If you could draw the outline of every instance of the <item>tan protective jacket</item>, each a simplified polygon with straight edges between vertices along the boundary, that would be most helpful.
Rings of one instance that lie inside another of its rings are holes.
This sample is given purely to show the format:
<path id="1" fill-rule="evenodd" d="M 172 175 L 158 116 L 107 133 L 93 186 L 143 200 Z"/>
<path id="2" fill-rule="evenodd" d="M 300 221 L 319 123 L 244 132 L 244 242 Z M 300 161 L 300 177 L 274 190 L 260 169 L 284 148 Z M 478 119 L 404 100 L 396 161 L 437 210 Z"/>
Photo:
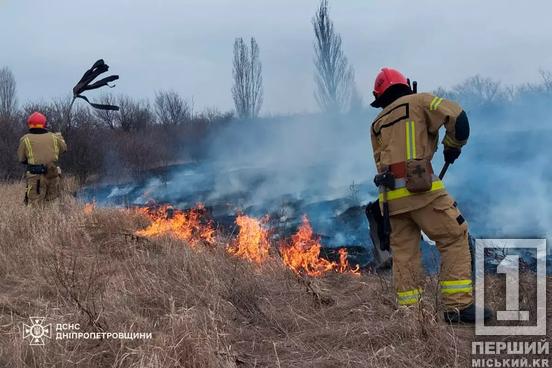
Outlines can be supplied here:
<path id="1" fill-rule="evenodd" d="M 61 133 L 55 133 L 48 132 L 41 134 L 27 133 L 21 138 L 17 154 L 20 162 L 32 165 L 43 165 L 56 164 L 59 159 L 59 155 L 67 151 L 67 146 Z"/>
<path id="2" fill-rule="evenodd" d="M 446 146 L 460 148 L 468 141 L 458 141 L 455 137 L 455 127 L 456 119 L 462 111 L 461 107 L 454 102 L 425 93 L 419 93 L 401 97 L 389 105 L 377 116 L 372 125 L 371 138 L 375 161 L 379 174 L 391 167 L 395 168 L 405 164 L 407 160 L 425 158 L 431 160 L 438 147 L 439 129 L 444 124 L 447 131 L 443 142 Z M 397 184 L 397 189 L 388 191 L 388 197 L 390 213 L 392 215 L 410 211 L 423 207 L 444 193 L 444 184 L 435 177 L 431 190 L 423 193 L 412 193 L 402 186 Z M 380 204 L 384 198 L 380 193 Z"/>

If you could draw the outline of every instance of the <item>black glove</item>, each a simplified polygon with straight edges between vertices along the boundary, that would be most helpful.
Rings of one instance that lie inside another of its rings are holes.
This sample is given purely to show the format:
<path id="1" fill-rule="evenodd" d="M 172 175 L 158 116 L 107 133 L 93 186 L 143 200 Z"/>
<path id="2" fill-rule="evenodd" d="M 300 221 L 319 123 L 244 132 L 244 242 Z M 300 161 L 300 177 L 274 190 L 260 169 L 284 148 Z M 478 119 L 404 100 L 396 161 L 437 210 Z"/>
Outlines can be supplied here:
<path id="1" fill-rule="evenodd" d="M 445 147 L 444 152 L 444 157 L 445 163 L 453 164 L 458 157 L 459 157 L 461 153 L 461 149 L 452 147 Z"/>
<path id="2" fill-rule="evenodd" d="M 392 190 L 395 188 L 395 179 L 392 173 L 388 171 L 378 174 L 374 177 L 374 184 L 378 187 L 382 186 L 382 185 Z"/>

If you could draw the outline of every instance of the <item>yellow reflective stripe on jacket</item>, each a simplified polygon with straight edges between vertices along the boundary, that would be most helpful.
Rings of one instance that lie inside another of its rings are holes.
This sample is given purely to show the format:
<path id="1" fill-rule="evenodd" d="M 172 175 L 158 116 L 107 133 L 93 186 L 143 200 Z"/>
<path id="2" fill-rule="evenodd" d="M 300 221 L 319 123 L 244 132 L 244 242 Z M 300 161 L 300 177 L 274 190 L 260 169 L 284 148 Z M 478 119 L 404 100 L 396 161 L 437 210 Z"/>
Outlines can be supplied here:
<path id="1" fill-rule="evenodd" d="M 57 161 L 59 158 L 59 144 L 55 134 L 52 134 L 53 142 L 54 146 L 55 160 Z"/>
<path id="2" fill-rule="evenodd" d="M 422 193 L 413 193 L 409 191 L 405 188 L 401 188 L 393 190 L 387 192 L 387 200 L 390 201 L 399 199 L 415 195 L 417 195 L 440 190 L 445 188 L 444 184 L 441 180 L 437 180 L 432 183 L 432 187 L 429 191 Z M 380 193 L 379 198 L 382 203 L 383 201 L 383 193 Z"/>
<path id="3" fill-rule="evenodd" d="M 441 281 L 440 284 L 441 288 L 441 292 L 444 294 L 467 293 L 472 293 L 473 290 L 472 281 L 471 279 L 467 279 L 463 280 L 459 280 Z"/>
<path id="4" fill-rule="evenodd" d="M 438 97 L 434 97 L 431 102 L 430 105 L 430 111 L 433 111 L 433 107 L 434 103 L 438 100 Z"/>
<path id="5" fill-rule="evenodd" d="M 32 148 L 32 145 L 28 137 L 26 137 L 25 136 L 24 141 L 26 147 L 27 159 L 27 163 L 33 165 L 31 164 L 35 164 L 34 156 Z"/>
<path id="6" fill-rule="evenodd" d="M 417 158 L 416 157 L 416 153 L 415 130 L 415 125 L 414 121 L 407 121 L 406 124 L 406 159 L 408 160 Z"/>
<path id="7" fill-rule="evenodd" d="M 437 110 L 438 106 L 440 105 L 444 98 L 434 97 L 430 105 L 430 111 L 433 111 Z"/>
<path id="8" fill-rule="evenodd" d="M 443 100 L 443 98 L 440 98 L 436 103 L 434 106 L 434 110 L 437 110 L 439 106 Z"/>
<path id="9" fill-rule="evenodd" d="M 399 292 L 397 292 L 397 300 L 399 305 L 407 305 L 416 304 L 421 299 L 422 289 L 414 289 L 405 291 Z"/>

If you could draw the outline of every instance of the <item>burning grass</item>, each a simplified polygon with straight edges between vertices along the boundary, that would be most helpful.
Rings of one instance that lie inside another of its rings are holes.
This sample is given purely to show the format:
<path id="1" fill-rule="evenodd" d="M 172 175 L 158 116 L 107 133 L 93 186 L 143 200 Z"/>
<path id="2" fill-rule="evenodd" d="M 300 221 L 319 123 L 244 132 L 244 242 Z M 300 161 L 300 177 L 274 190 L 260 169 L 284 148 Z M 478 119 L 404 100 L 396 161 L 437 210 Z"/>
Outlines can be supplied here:
<path id="1" fill-rule="evenodd" d="M 339 249 L 339 263 L 329 261 L 320 257 L 321 245 L 319 239 L 314 234 L 308 218 L 305 216 L 301 225 L 297 231 L 292 237 L 290 242 L 282 244 L 280 248 L 284 264 L 289 267 L 295 272 L 299 274 L 304 273 L 309 276 L 321 276 L 330 271 L 336 271 L 340 273 L 348 273 L 359 274 L 358 264 L 354 269 L 350 269 L 347 258 L 347 251 L 344 249 Z"/>
<path id="2" fill-rule="evenodd" d="M 183 240 L 193 247 L 201 243 L 213 245 L 215 241 L 216 233 L 203 205 L 199 204 L 194 208 L 187 211 L 177 210 L 168 205 L 139 208 L 138 212 L 144 214 L 152 220 L 151 224 L 146 229 L 135 231 L 136 235 L 146 237 L 156 237 L 166 235 Z M 321 244 L 314 233 L 307 217 L 305 216 L 302 224 L 292 237 L 289 243 L 282 242 L 279 248 L 284 264 L 298 274 L 304 274 L 314 277 L 322 276 L 328 272 L 359 274 L 358 264 L 353 270 L 348 264 L 347 251 L 343 248 L 339 249 L 339 262 L 333 262 L 320 257 Z M 261 219 L 253 218 L 239 213 L 236 218 L 236 225 L 239 230 L 236 238 L 231 241 L 226 247 L 227 253 L 259 265 L 268 259 L 271 246 L 269 238 L 270 230 L 266 228 L 269 221 L 268 215 Z M 89 205 L 85 204 L 85 212 L 89 212 Z"/>
<path id="3" fill-rule="evenodd" d="M 175 210 L 172 206 L 166 205 L 158 207 L 147 207 L 138 209 L 138 212 L 143 214 L 150 218 L 152 222 L 147 228 L 136 231 L 136 236 L 153 237 L 167 235 L 173 236 L 178 239 L 186 241 L 190 246 L 195 247 L 201 243 L 213 245 L 215 238 L 215 231 L 211 221 L 208 219 L 205 208 L 202 204 L 198 204 L 196 207 L 188 211 Z"/>
<path id="4" fill-rule="evenodd" d="M 0 359 L 0 367 L 20 368 L 79 367 L 140 367 L 163 368 L 191 367 L 464 367 L 469 365 L 472 328 L 450 328 L 439 320 L 438 306 L 435 302 L 435 280 L 428 279 L 427 296 L 421 305 L 410 309 L 396 309 L 392 287 L 388 278 L 367 274 L 358 276 L 328 272 L 322 277 L 313 278 L 290 270 L 279 256 L 266 256 L 261 264 L 236 258 L 241 246 L 229 256 L 228 240 L 215 237 L 214 246 L 184 246 L 188 241 L 173 236 L 145 237 L 135 236 L 136 231 L 147 228 L 153 221 L 137 211 L 95 208 L 85 214 L 84 206 L 68 197 L 39 211 L 21 205 L 22 184 L 0 185 L 4 200 L 0 204 Z M 152 332 L 152 339 L 46 340 L 44 347 L 32 347 L 22 337 L 22 323 L 29 323 L 30 316 L 44 316 L 48 324 L 79 323 L 81 332 Z M 246 239 L 245 244 L 265 244 L 264 223 L 244 219 L 235 240 Z"/>

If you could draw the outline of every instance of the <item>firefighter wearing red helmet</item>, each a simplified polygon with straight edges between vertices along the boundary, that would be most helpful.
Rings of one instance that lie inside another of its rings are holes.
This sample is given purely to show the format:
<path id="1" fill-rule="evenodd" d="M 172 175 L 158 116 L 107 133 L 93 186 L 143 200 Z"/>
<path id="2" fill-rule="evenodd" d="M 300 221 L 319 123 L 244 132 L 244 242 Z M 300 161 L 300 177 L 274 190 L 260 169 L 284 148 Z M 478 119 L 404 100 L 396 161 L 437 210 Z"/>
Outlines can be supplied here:
<path id="1" fill-rule="evenodd" d="M 451 164 L 459 157 L 463 146 L 467 143 L 470 129 L 467 115 L 457 103 L 428 93 L 414 93 L 407 78 L 397 70 L 390 68 L 383 68 L 376 77 L 373 94 L 375 99 L 371 106 L 383 109 L 373 122 L 371 132 L 371 140 L 378 173 L 374 180 L 380 191 L 380 204 L 385 200 L 389 209 L 389 218 L 391 226 L 390 244 L 393 261 L 393 277 L 398 305 L 406 306 L 418 303 L 423 293 L 423 281 L 420 244 L 420 232 L 425 232 L 436 244 L 441 256 L 441 265 L 439 278 L 440 290 L 445 310 L 445 319 L 451 322 L 475 322 L 475 308 L 473 304 L 473 287 L 467 223 L 457 207 L 455 201 L 447 192 L 443 183 L 434 173 L 431 161 L 438 147 L 439 129 L 444 126 L 446 131 L 443 141 L 445 162 Z"/>
<path id="2" fill-rule="evenodd" d="M 60 196 L 60 182 L 61 170 L 58 165 L 59 156 L 67 150 L 67 146 L 61 133 L 52 133 L 47 130 L 47 119 L 45 115 L 39 112 L 34 112 L 27 120 L 29 131 L 20 140 L 18 151 L 18 158 L 20 162 L 26 165 L 26 185 L 25 202 L 29 204 L 34 204 L 54 200 Z"/>

